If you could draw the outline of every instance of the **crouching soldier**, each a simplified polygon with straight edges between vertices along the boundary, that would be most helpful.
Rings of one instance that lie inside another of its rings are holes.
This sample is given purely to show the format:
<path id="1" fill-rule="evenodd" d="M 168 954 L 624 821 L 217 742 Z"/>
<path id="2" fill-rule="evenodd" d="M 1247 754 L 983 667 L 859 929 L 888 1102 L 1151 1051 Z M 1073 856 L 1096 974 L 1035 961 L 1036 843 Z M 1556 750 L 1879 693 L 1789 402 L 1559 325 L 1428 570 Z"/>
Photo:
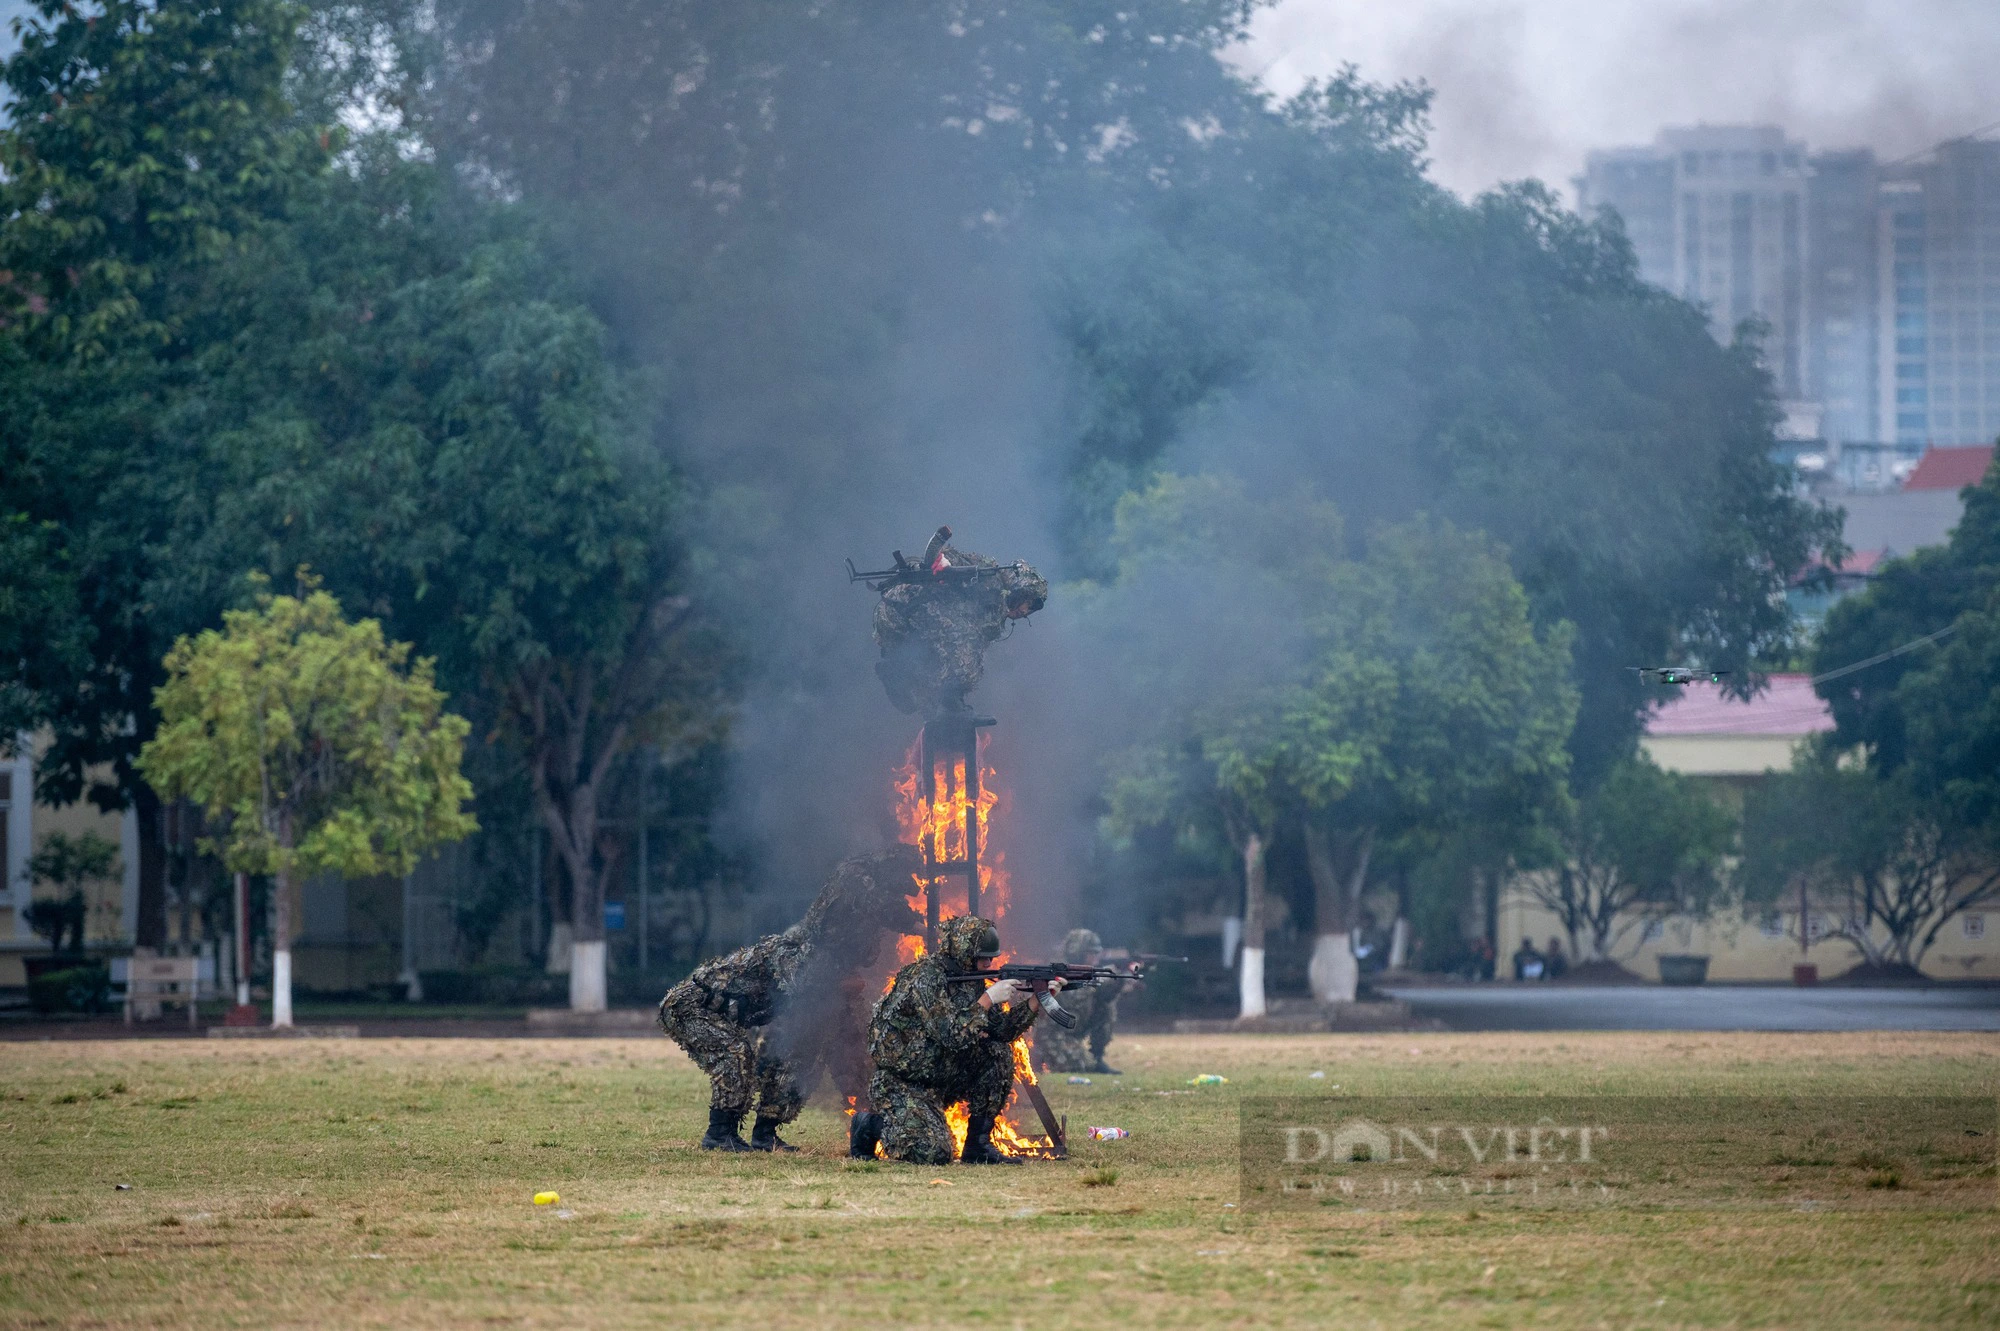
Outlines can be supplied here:
<path id="1" fill-rule="evenodd" d="M 1040 1065 L 1049 1071 L 1075 1073 L 1089 1072 L 1118 1076 L 1120 1071 L 1107 1065 L 1104 1055 L 1114 1031 L 1118 996 L 1127 982 L 1105 979 L 1095 985 L 1067 991 L 1061 1006 L 1079 1018 L 1075 1028 L 1066 1030 L 1052 1021 L 1036 1029 L 1035 1054 Z M 1092 930 L 1079 928 L 1067 933 L 1062 948 L 1063 962 L 1095 967 L 1103 963 L 1104 950 L 1100 937 Z"/>
<path id="2" fill-rule="evenodd" d="M 778 1137 L 778 1128 L 797 1117 L 806 1098 L 796 1055 L 810 1050 L 824 1057 L 830 1052 L 788 1032 L 791 1007 L 813 1008 L 843 970 L 868 965 L 884 941 L 919 924 L 905 901 L 921 863 L 914 847 L 900 846 L 884 853 L 844 860 L 798 925 L 704 964 L 662 998 L 658 1022 L 712 1081 L 710 1119 L 700 1145 L 706 1150 L 795 1150 Z M 739 1136 L 740 1123 L 754 1105 L 757 1114 L 748 1144 Z M 816 1077 L 819 1064 L 811 1060 L 810 1073 Z"/>
<path id="3" fill-rule="evenodd" d="M 968 915 L 948 921 L 940 928 L 938 951 L 900 969 L 890 990 L 877 1002 L 869 1031 L 869 1049 L 876 1068 L 870 1084 L 883 1153 L 891 1159 L 927 1165 L 950 1164 L 955 1143 L 944 1113 L 950 1105 L 964 1101 L 970 1121 L 961 1157 L 963 1163 L 1012 1163 L 991 1145 L 991 1131 L 1009 1096 L 1014 1075 L 1012 1042 L 1027 1031 L 1041 1009 L 1040 1002 L 1015 980 L 1000 980 L 988 986 L 950 982 L 948 977 L 984 971 L 1001 951 L 996 929 L 987 919 Z"/>

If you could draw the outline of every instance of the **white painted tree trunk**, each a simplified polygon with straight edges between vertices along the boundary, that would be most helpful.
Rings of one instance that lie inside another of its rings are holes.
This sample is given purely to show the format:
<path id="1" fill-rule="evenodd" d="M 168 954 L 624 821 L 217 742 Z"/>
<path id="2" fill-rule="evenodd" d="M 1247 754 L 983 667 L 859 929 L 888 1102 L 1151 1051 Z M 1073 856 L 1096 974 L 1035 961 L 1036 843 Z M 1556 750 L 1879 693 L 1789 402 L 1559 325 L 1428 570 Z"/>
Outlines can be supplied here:
<path id="1" fill-rule="evenodd" d="M 1392 925 L 1390 951 L 1387 965 L 1389 970 L 1400 970 L 1408 964 L 1409 924 L 1407 919 L 1399 916 Z"/>
<path id="2" fill-rule="evenodd" d="M 577 941 L 572 944 L 570 974 L 570 1006 L 572 1011 L 589 1013 L 602 1012 L 607 1009 L 606 941 L 602 940 Z"/>
<path id="3" fill-rule="evenodd" d="M 1358 961 L 1353 952 L 1351 932 L 1318 934 L 1308 969 L 1308 978 L 1315 999 L 1322 1004 L 1355 1002 L 1359 979 Z"/>
<path id="4" fill-rule="evenodd" d="M 271 916 L 273 951 L 273 970 L 272 993 L 273 1005 L 272 1026 L 277 1027 L 293 1026 L 291 944 L 292 938 L 291 884 L 288 872 L 274 874 L 272 885 Z M 280 842 L 289 849 L 291 840 L 290 828 L 288 822 L 281 831 Z"/>
<path id="5" fill-rule="evenodd" d="M 292 997 L 292 956 L 289 947 L 274 948 L 273 956 L 272 1009 L 272 1026 L 288 1028 L 294 1025 Z"/>
<path id="6" fill-rule="evenodd" d="M 1265 953 L 1265 937 L 1266 845 L 1260 834 L 1253 832 L 1247 836 L 1243 851 L 1246 882 L 1243 943 L 1239 976 L 1240 1017 L 1263 1016 L 1267 1010 L 1264 969 Z"/>
<path id="7" fill-rule="evenodd" d="M 1265 988 L 1265 948 L 1244 946 L 1240 954 L 1241 969 L 1239 977 L 1240 1017 L 1256 1017 L 1265 1015 L 1267 1008 Z"/>

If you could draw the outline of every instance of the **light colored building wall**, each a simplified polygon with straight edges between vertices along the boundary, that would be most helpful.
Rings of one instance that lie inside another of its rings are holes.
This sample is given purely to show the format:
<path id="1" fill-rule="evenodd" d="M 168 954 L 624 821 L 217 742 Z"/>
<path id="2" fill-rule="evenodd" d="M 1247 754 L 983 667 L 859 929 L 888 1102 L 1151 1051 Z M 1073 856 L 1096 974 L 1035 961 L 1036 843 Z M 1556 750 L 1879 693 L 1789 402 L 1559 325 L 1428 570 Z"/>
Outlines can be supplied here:
<path id="1" fill-rule="evenodd" d="M 86 945 L 96 952 L 120 952 L 129 947 L 137 924 L 138 852 L 136 820 L 130 812 L 106 814 L 85 800 L 59 808 L 33 802 L 35 757 L 46 747 L 45 737 L 23 738 L 11 760 L 0 759 L 0 772 L 7 774 L 10 792 L 5 853 L 8 891 L 0 904 L 0 987 L 26 984 L 20 958 L 48 946 L 28 928 L 24 909 L 35 897 L 56 895 L 51 885 L 32 886 L 26 879 L 27 860 L 46 835 L 59 831 L 73 838 L 90 831 L 120 847 L 121 874 L 114 881 L 87 886 Z"/>
<path id="2" fill-rule="evenodd" d="M 1691 954 L 1708 956 L 1710 981 L 1788 981 L 1796 964 L 1813 964 L 1823 978 L 1837 977 L 1863 960 L 1853 945 L 1826 936 L 1816 920 L 1813 926 L 1814 941 L 1803 952 L 1798 941 L 1798 911 L 1793 910 L 1734 916 L 1705 923 L 1671 919 L 1648 925 L 1636 924 L 1613 951 L 1616 959 L 1644 980 L 1657 980 L 1660 955 Z M 1928 976 L 1941 979 L 2000 979 L 2000 907 L 1970 913 L 1948 923 L 1920 967 Z M 1499 976 L 1511 979 L 1509 959 L 1525 936 L 1541 949 L 1551 937 L 1562 937 L 1565 953 L 1571 948 L 1556 916 L 1514 892 L 1503 903 L 1499 934 Z"/>

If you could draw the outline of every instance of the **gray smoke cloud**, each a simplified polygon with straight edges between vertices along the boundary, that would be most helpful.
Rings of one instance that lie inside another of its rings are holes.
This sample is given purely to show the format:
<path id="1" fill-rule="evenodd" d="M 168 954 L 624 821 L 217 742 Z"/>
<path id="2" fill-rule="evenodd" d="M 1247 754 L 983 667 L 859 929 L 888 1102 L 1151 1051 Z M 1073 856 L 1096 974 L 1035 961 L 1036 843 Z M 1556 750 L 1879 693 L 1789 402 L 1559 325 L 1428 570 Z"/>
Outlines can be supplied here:
<path id="1" fill-rule="evenodd" d="M 1232 58 L 1282 95 L 1351 61 L 1373 80 L 1425 79 L 1437 92 L 1431 149 L 1436 179 L 1464 195 L 1503 181 L 1535 176 L 1566 192 L 1590 149 L 1649 141 L 1663 125 L 1776 123 L 1815 148 L 1869 147 L 1891 159 L 2000 120 L 2000 101 L 1990 72 L 2000 64 L 2000 13 L 1989 0 L 1626 0 L 1441 0 L 1416 6 L 1395 0 L 1284 0 L 1258 17 L 1250 39 Z"/>

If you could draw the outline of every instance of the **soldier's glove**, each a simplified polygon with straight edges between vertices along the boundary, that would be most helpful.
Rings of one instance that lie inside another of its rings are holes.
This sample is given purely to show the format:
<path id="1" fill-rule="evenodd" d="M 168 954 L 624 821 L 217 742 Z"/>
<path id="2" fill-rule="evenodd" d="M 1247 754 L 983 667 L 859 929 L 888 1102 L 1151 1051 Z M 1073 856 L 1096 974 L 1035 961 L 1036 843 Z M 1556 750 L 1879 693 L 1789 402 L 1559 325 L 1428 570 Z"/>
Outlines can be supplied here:
<path id="1" fill-rule="evenodd" d="M 1026 986 L 1016 979 L 1006 978 L 995 982 L 986 989 L 985 996 L 994 1006 L 1019 1001 L 1027 991 Z"/>

